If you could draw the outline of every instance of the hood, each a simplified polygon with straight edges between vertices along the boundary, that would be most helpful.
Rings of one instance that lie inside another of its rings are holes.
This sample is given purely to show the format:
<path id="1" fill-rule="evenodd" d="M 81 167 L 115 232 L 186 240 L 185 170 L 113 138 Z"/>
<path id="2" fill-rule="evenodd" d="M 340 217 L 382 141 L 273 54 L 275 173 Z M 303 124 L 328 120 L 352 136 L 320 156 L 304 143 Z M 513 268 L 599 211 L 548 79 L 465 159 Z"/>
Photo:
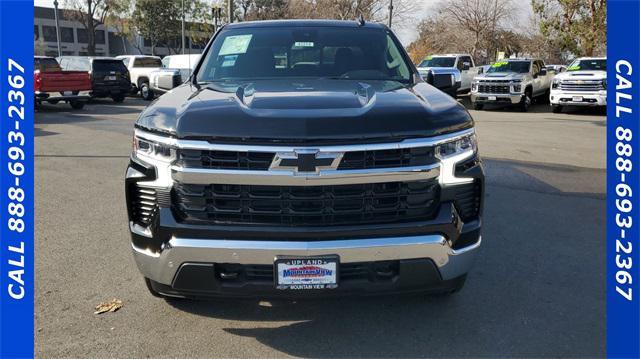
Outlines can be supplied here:
<path id="1" fill-rule="evenodd" d="M 403 138 L 431 136 L 473 127 L 472 119 L 464 107 L 449 96 L 423 82 L 408 86 L 392 81 L 320 80 L 265 80 L 241 83 L 215 83 L 204 86 L 185 84 L 160 97 L 142 112 L 136 126 L 184 138 L 192 139 L 275 142 L 280 141 L 298 142 L 327 141 L 383 141 L 392 138 Z"/>
<path id="2" fill-rule="evenodd" d="M 566 71 L 559 74 L 555 76 L 555 79 L 559 79 L 564 80 L 564 79 L 587 80 L 599 80 L 606 79 L 607 75 L 606 71 L 596 70 L 591 71 Z"/>
<path id="3" fill-rule="evenodd" d="M 475 79 L 486 80 L 496 79 L 503 80 L 507 80 L 522 79 L 528 75 L 529 74 L 525 73 L 503 72 L 496 72 L 492 73 L 485 73 L 476 77 Z"/>
<path id="4" fill-rule="evenodd" d="M 417 69 L 419 73 L 423 75 L 430 71 L 437 74 L 444 73 L 459 73 L 458 69 L 454 67 L 418 67 Z"/>

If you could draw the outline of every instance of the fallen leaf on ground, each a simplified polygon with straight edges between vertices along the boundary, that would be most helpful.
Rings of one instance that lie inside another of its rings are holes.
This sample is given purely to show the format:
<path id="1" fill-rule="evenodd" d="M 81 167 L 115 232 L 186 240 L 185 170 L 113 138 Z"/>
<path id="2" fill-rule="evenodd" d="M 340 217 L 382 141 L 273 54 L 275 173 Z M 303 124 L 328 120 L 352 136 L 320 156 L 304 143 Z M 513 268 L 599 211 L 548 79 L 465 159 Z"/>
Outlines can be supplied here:
<path id="1" fill-rule="evenodd" d="M 102 303 L 96 306 L 94 314 L 100 314 L 108 312 L 114 312 L 120 309 L 123 305 L 121 300 L 115 298 L 107 302 Z"/>

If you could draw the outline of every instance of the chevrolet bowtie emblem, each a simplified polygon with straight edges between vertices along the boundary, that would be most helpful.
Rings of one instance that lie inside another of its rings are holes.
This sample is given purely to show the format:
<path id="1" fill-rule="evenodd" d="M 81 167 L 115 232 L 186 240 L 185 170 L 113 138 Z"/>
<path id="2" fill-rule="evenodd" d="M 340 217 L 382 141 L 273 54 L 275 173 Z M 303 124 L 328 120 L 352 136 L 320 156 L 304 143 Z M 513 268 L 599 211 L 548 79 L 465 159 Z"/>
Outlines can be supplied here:
<path id="1" fill-rule="evenodd" d="M 293 171 L 294 173 L 317 174 L 322 170 L 336 170 L 343 155 L 342 153 L 330 152 L 319 152 L 318 150 L 308 149 L 303 150 L 296 150 L 293 152 L 277 152 L 269 170 L 284 170 Z"/>

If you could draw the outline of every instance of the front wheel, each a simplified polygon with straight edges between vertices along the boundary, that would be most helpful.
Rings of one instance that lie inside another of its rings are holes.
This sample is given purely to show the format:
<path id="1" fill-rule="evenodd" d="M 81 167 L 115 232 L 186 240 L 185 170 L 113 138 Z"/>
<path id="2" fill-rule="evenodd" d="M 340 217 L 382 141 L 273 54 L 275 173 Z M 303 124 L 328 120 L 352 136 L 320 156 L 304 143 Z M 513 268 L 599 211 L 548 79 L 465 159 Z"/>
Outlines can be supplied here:
<path id="1" fill-rule="evenodd" d="M 531 91 L 527 90 L 525 93 L 518 106 L 521 112 L 527 112 L 531 104 L 532 100 Z"/>
<path id="2" fill-rule="evenodd" d="M 142 83 L 140 87 L 140 89 L 141 95 L 143 99 L 149 101 L 153 100 L 154 96 L 154 94 L 153 92 L 150 88 L 148 84 L 149 83 Z"/>
<path id="3" fill-rule="evenodd" d="M 72 108 L 78 110 L 83 108 L 85 104 L 85 102 L 83 101 L 70 101 L 69 103 Z"/>
<path id="4" fill-rule="evenodd" d="M 558 105 L 552 105 L 552 112 L 555 113 L 561 113 L 562 111 L 562 106 Z"/>
<path id="5" fill-rule="evenodd" d="M 474 103 L 473 106 L 474 110 L 483 110 L 483 104 L 479 103 Z"/>
<path id="6" fill-rule="evenodd" d="M 125 100 L 125 96 L 123 95 L 116 95 L 118 96 L 113 96 L 112 98 L 114 102 L 119 103 L 123 102 Z"/>

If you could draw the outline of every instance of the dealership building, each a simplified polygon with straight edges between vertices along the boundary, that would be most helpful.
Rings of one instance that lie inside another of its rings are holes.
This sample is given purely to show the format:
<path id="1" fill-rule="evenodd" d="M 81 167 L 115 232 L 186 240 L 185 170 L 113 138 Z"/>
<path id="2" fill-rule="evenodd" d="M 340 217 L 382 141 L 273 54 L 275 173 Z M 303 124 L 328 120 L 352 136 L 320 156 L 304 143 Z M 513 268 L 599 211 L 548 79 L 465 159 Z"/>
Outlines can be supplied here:
<path id="1" fill-rule="evenodd" d="M 95 56 L 116 56 L 126 54 L 141 54 L 152 55 L 151 42 L 140 36 L 136 36 L 132 44 L 129 38 L 118 35 L 116 30 L 99 23 L 96 28 L 95 43 Z M 60 30 L 60 39 L 61 55 L 78 55 L 87 56 L 88 36 L 87 31 L 82 24 L 74 18 L 74 10 L 58 9 L 58 15 Z M 34 54 L 44 56 L 58 56 L 55 16 L 54 8 L 34 6 Z M 186 36 L 186 53 L 202 53 L 203 44 L 192 43 Z M 162 56 L 171 54 L 172 50 L 168 46 L 157 45 L 154 50 L 156 55 Z M 180 39 L 176 39 L 174 49 L 180 48 Z"/>

